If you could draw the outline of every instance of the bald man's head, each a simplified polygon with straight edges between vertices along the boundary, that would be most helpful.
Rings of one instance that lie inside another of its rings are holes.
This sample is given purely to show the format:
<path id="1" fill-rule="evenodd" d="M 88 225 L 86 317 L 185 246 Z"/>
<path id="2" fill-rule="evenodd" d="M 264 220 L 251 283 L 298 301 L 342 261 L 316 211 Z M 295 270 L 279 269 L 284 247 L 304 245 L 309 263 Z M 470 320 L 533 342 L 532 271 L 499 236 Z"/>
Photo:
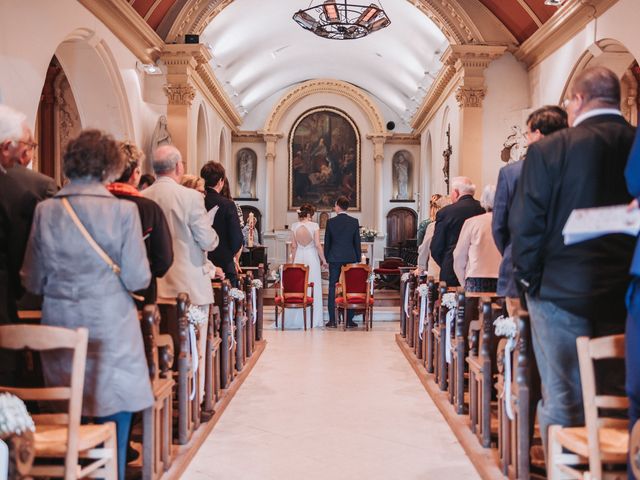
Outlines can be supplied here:
<path id="1" fill-rule="evenodd" d="M 153 156 L 152 166 L 154 171 L 157 175 L 165 175 L 173 173 L 176 171 L 176 167 L 181 163 L 182 159 L 181 155 L 178 149 L 172 145 L 163 145 L 156 149 Z"/>
<path id="2" fill-rule="evenodd" d="M 569 124 L 573 126 L 577 118 L 581 115 L 592 110 L 604 108 L 612 108 L 619 109 L 621 100 L 620 85 L 619 80 L 614 72 L 605 67 L 593 67 L 585 70 L 576 77 L 571 88 L 570 96 L 566 105 L 569 120 Z"/>

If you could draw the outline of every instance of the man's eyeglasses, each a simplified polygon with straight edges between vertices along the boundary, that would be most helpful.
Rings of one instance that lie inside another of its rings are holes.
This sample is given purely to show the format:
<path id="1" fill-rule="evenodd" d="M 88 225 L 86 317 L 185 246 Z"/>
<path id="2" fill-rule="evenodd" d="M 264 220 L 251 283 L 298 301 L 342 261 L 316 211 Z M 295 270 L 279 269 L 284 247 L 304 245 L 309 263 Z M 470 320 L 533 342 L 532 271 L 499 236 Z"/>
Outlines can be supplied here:
<path id="1" fill-rule="evenodd" d="M 19 140 L 18 143 L 24 144 L 30 148 L 35 150 L 38 146 L 38 142 L 26 141 Z"/>

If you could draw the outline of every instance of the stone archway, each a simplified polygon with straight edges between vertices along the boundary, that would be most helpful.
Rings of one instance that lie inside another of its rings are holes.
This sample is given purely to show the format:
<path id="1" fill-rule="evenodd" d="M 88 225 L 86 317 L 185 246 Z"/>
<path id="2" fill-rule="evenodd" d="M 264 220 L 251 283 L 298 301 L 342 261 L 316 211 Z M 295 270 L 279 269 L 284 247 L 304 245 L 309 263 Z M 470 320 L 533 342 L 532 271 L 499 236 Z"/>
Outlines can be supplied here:
<path id="1" fill-rule="evenodd" d="M 576 77 L 587 68 L 598 66 L 603 66 L 612 70 L 621 79 L 621 110 L 626 119 L 634 126 L 638 125 L 638 115 L 640 103 L 638 93 L 638 88 L 640 80 L 640 71 L 637 61 L 627 48 L 620 42 L 614 39 L 602 39 L 587 49 L 575 65 L 564 87 L 559 103 L 569 96 L 571 88 Z"/>
<path id="2" fill-rule="evenodd" d="M 199 172 L 203 165 L 210 159 L 209 148 L 209 140 L 207 120 L 204 106 L 200 104 L 198 111 L 196 134 L 197 149 L 196 150 L 196 171 Z"/>

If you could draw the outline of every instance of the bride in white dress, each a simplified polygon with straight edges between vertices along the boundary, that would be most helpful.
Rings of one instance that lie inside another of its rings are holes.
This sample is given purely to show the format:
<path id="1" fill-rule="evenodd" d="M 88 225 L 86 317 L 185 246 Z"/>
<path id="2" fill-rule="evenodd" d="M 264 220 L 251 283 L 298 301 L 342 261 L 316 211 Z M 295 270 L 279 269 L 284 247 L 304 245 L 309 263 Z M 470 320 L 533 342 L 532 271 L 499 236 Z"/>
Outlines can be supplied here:
<path id="1" fill-rule="evenodd" d="M 314 283 L 313 297 L 314 301 L 313 316 L 312 322 L 314 327 L 323 327 L 323 310 L 322 287 L 321 268 L 327 266 L 320 240 L 319 225 L 311 220 L 315 212 L 314 206 L 307 204 L 303 204 L 298 211 L 299 221 L 292 225 L 292 255 L 294 263 L 303 264 L 309 266 L 309 281 Z M 287 312 L 285 328 L 304 328 L 302 309 L 295 309 Z M 309 321 L 311 312 L 307 311 L 307 317 Z"/>

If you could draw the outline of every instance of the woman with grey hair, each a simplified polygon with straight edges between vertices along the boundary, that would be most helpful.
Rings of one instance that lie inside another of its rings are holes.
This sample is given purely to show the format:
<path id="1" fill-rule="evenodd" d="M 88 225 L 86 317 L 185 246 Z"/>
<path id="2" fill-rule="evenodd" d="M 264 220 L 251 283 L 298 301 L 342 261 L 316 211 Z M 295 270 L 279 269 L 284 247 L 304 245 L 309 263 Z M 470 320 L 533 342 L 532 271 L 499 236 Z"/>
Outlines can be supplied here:
<path id="1" fill-rule="evenodd" d="M 37 206 L 21 274 L 24 286 L 32 293 L 43 295 L 42 324 L 70 328 L 87 327 L 89 334 L 82 407 L 82 416 L 98 423 L 115 422 L 117 433 L 119 479 L 124 480 L 128 436 L 133 412 L 144 410 L 154 403 L 136 306 L 129 292 L 146 288 L 152 279 L 142 235 L 140 217 L 135 203 L 116 198 L 105 188 L 105 184 L 119 177 L 124 167 L 123 159 L 113 138 L 96 130 L 86 130 L 68 144 L 64 157 L 64 172 L 70 181 L 54 198 L 46 200 Z M 48 386 L 58 386 L 69 381 L 71 362 L 65 351 L 43 352 L 43 372 Z"/>
<path id="2" fill-rule="evenodd" d="M 501 256 L 496 247 L 492 234 L 492 212 L 495 193 L 495 185 L 489 185 L 484 188 L 480 202 L 486 213 L 467 219 L 463 226 L 457 243 L 453 253 L 454 271 L 460 283 L 467 292 L 495 292 L 497 288 L 497 281 Z"/>

